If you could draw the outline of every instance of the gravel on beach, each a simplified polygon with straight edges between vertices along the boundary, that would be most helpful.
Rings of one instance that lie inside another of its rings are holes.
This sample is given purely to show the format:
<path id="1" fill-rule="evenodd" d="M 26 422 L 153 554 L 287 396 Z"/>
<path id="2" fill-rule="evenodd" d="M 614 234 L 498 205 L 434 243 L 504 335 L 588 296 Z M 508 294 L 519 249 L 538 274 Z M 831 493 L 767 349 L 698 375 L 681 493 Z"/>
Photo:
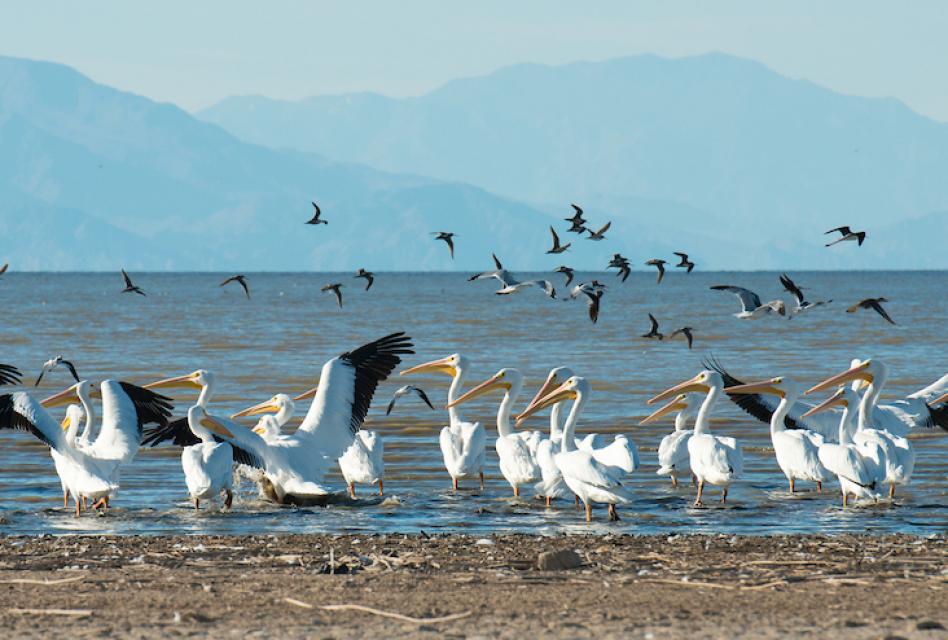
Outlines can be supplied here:
<path id="1" fill-rule="evenodd" d="M 0 537 L 0 619 L 5 637 L 207 637 L 354 638 L 358 637 L 453 638 L 500 637 L 647 638 L 800 637 L 948 639 L 948 539 L 944 536 L 797 536 L 663 535 L 659 536 L 387 535 L 195 536 L 147 537 L 76 536 Z"/>

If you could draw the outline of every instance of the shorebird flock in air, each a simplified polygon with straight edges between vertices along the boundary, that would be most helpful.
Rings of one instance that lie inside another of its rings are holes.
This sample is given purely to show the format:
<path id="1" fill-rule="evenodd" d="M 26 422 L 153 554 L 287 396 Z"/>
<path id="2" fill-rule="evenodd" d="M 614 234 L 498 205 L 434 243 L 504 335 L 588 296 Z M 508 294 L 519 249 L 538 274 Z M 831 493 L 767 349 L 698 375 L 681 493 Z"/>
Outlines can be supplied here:
<path id="1" fill-rule="evenodd" d="M 75 380 L 67 389 L 37 401 L 28 389 L 0 395 L 0 428 L 26 432 L 48 445 L 63 490 L 64 508 L 72 497 L 77 517 L 90 500 L 94 509 L 106 509 L 119 488 L 122 469 L 132 463 L 140 447 L 169 443 L 180 447 L 185 484 L 194 505 L 220 496 L 226 509 L 232 506 L 234 468 L 255 480 L 263 497 L 276 503 L 321 504 L 334 493 L 324 482 L 328 471 L 338 468 L 353 499 L 359 484 L 377 485 L 379 495 L 384 491 L 384 450 L 381 435 L 361 428 L 377 388 L 414 349 L 405 333 L 394 333 L 334 357 L 323 366 L 317 386 L 298 394 L 280 393 L 225 418 L 211 410 L 216 377 L 205 368 L 139 385 L 127 381 L 83 379 L 74 363 L 59 355 L 43 363 L 34 388 L 62 366 Z M 743 383 L 712 358 L 696 376 L 655 395 L 647 404 L 664 404 L 640 421 L 644 426 L 674 414 L 674 430 L 663 438 L 658 450 L 658 474 L 667 475 L 676 488 L 680 478 L 691 478 L 696 490 L 694 505 L 701 506 L 707 486 L 720 486 L 722 503 L 744 470 L 740 442 L 711 432 L 711 413 L 722 395 L 769 427 L 776 460 L 793 494 L 799 482 L 813 482 L 818 492 L 834 476 L 838 480 L 844 506 L 852 499 L 878 501 L 887 485 L 892 500 L 897 486 L 909 483 L 914 467 L 914 446 L 905 436 L 917 429 L 948 428 L 948 374 L 915 393 L 888 404 L 879 402 L 889 369 L 880 359 L 854 360 L 851 367 L 805 390 L 789 377 L 779 376 L 751 383 Z M 403 375 L 447 375 L 451 380 L 444 407 L 449 422 L 438 434 L 444 465 L 454 490 L 474 477 L 483 489 L 487 438 L 483 425 L 461 419 L 459 406 L 491 392 L 500 393 L 495 448 L 499 469 L 518 500 L 525 488 L 550 507 L 563 497 L 584 504 L 587 522 L 595 505 L 607 505 L 610 520 L 618 520 L 618 507 L 631 501 L 634 473 L 641 465 L 639 450 L 630 434 L 615 435 L 612 440 L 579 431 L 579 417 L 592 396 L 591 382 L 566 367 L 554 367 L 531 400 L 518 412 L 513 409 L 526 383 L 517 368 L 504 368 L 465 392 L 464 383 L 471 363 L 459 353 L 402 369 Z M 833 301 L 809 301 L 787 273 L 778 280 L 796 301 L 789 310 L 781 299 L 764 303 L 755 292 L 735 285 L 715 285 L 710 288 L 735 294 L 741 303 L 740 319 L 798 315 Z M 517 280 L 493 254 L 494 269 L 472 275 L 469 280 L 498 280 L 497 295 L 512 295 L 534 287 L 555 300 L 556 288 L 547 279 Z M 585 298 L 594 324 L 607 286 L 596 279 L 573 285 L 567 299 Z M 594 230 L 575 203 L 567 231 L 591 241 L 604 241 L 611 221 Z M 399 400 L 413 395 L 434 411 L 428 392 L 408 384 L 396 390 L 385 412 L 389 416 Z M 198 395 L 184 415 L 175 419 L 171 389 L 194 390 Z M 616 252 L 608 265 L 624 283 L 631 272 L 631 261 Z M 291 435 L 282 432 L 300 402 L 311 402 L 302 423 Z M 0 385 L 18 385 L 23 377 L 17 367 L 0 363 Z M 855 303 L 848 312 L 870 308 L 894 325 L 877 297 Z M 524 429 L 529 418 L 549 408 L 549 431 Z M 235 283 L 251 298 L 247 276 L 239 273 L 219 283 L 221 287 Z M 453 259 L 457 234 L 438 230 L 434 239 L 445 243 Z M 643 339 L 666 339 L 652 313 Z M 866 234 L 840 227 L 838 241 L 864 242 Z M 644 263 L 657 269 L 657 284 L 663 283 L 667 261 L 655 257 Z M 123 269 L 124 292 L 148 296 Z M 692 347 L 694 328 L 685 325 L 669 333 L 668 339 L 681 335 Z M 691 273 L 696 265 L 685 252 L 677 252 L 677 267 Z M 334 293 L 338 307 L 343 307 L 342 283 L 327 283 L 321 290 Z M 353 277 L 365 280 L 365 292 L 372 288 L 376 274 L 361 268 Z M 551 226 L 552 255 L 569 250 Z M 800 397 L 824 391 L 833 393 L 819 404 L 808 403 Z M 315 201 L 309 225 L 328 225 Z M 563 264 L 554 271 L 572 284 L 575 270 Z M 54 418 L 49 409 L 66 405 L 64 418 Z M 239 420 L 260 415 L 252 426 Z"/>

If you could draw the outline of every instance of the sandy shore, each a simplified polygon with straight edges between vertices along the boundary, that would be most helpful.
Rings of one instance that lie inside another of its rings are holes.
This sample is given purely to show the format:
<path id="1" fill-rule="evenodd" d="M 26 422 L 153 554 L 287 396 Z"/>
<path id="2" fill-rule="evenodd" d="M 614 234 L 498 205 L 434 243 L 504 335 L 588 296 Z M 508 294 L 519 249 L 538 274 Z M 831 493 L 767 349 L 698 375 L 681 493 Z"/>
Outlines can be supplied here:
<path id="1" fill-rule="evenodd" d="M 948 538 L 878 537 L 580 536 L 545 538 L 516 535 L 491 537 L 355 536 L 306 535 L 241 537 L 84 537 L 0 538 L 0 619 L 5 637 L 248 637 L 333 638 L 366 637 L 485 637 L 668 638 L 739 637 L 948 638 Z M 575 550 L 581 567 L 544 571 L 536 568 L 540 552 Z M 322 608 L 334 605 L 359 605 L 414 618 L 452 618 L 445 620 L 402 620 L 359 611 Z"/>

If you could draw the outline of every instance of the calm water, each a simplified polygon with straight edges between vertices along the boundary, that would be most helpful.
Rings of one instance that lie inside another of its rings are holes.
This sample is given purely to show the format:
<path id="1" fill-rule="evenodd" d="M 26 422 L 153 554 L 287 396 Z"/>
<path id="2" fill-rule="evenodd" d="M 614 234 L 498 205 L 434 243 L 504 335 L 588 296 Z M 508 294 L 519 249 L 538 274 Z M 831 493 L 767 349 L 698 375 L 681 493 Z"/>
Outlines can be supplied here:
<path id="1" fill-rule="evenodd" d="M 738 321 L 729 315 L 738 309 L 735 296 L 707 290 L 710 284 L 738 284 L 758 291 L 765 301 L 781 293 L 776 273 L 670 273 L 659 287 L 650 272 L 639 271 L 622 286 L 611 274 L 594 274 L 610 284 L 598 326 L 587 321 L 584 303 L 550 301 L 534 290 L 518 296 L 494 297 L 492 282 L 466 283 L 466 274 L 381 274 L 368 294 L 350 274 L 251 274 L 253 300 L 246 301 L 239 289 L 220 289 L 221 274 L 141 274 L 135 279 L 150 297 L 122 295 L 119 274 L 6 274 L 0 281 L 0 304 L 4 310 L 1 361 L 18 365 L 32 381 L 44 359 L 63 352 L 90 380 L 111 377 L 142 383 L 204 367 L 217 374 L 218 392 L 211 409 L 226 415 L 278 392 L 298 393 L 313 384 L 325 359 L 392 331 L 405 330 L 414 338 L 417 353 L 406 366 L 460 351 L 473 360 L 469 386 L 510 365 L 525 374 L 530 398 L 552 366 L 567 364 L 593 382 L 594 394 L 581 421 L 580 430 L 629 433 L 642 450 L 643 466 L 632 480 L 636 497 L 618 524 L 607 524 L 601 508 L 598 522 L 587 526 L 570 504 L 548 511 L 529 501 L 513 502 L 498 469 L 492 441 L 488 447 L 487 491 L 451 494 L 436 439 L 447 417 L 408 399 L 387 419 L 383 410 L 393 390 L 407 379 L 394 379 L 380 386 L 367 426 L 384 434 L 389 502 L 368 498 L 371 488 L 360 488 L 367 500 L 311 509 L 276 507 L 257 501 L 253 488 L 245 482 L 232 513 L 189 509 L 178 452 L 171 448 L 143 451 L 123 473 L 121 491 L 108 516 L 75 519 L 61 509 L 60 486 L 46 448 L 23 433 L 0 432 L 0 533 L 222 533 L 425 531 L 638 532 L 727 532 L 757 534 L 785 532 L 943 532 L 948 526 L 948 436 L 929 433 L 913 440 L 919 454 L 912 485 L 901 489 L 898 504 L 841 510 L 834 482 L 827 493 L 790 496 L 772 454 L 767 426 L 754 422 L 726 401 L 719 404 L 715 429 L 742 440 L 746 474 L 732 489 L 727 508 L 691 509 L 692 489 L 672 490 L 666 478 L 656 477 L 656 447 L 672 424 L 638 427 L 648 397 L 698 372 L 702 356 L 713 352 L 734 374 L 747 380 L 783 374 L 811 384 L 848 366 L 851 357 L 881 357 L 890 364 L 891 378 L 885 396 L 900 397 L 933 381 L 948 370 L 948 273 L 793 273 L 812 298 L 834 298 L 837 303 L 793 320 Z M 681 340 L 660 343 L 637 338 L 648 329 L 647 311 L 656 315 L 666 333 L 685 324 L 695 327 L 695 348 L 690 352 Z M 845 307 L 863 297 L 882 295 L 893 300 L 888 310 L 900 325 L 893 328 L 871 313 L 844 314 Z M 462 415 L 492 426 L 499 397 L 485 397 L 462 408 Z M 413 378 L 443 405 L 448 378 Z M 332 281 L 344 281 L 345 309 L 318 288 Z M 67 373 L 59 370 L 43 382 L 43 396 L 67 386 Z M 177 406 L 181 415 L 196 396 L 183 391 Z M 530 426 L 545 429 L 545 415 Z M 328 480 L 342 489 L 340 476 Z"/>

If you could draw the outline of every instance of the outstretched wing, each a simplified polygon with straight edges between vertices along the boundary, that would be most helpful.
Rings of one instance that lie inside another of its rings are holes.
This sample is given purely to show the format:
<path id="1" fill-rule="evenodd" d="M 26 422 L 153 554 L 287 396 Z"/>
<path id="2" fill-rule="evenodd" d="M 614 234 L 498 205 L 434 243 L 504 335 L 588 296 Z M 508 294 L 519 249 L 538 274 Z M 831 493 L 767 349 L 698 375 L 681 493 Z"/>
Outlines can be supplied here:
<path id="1" fill-rule="evenodd" d="M 27 432 L 54 449 L 61 450 L 64 443 L 62 430 L 40 404 L 27 394 L 22 392 L 0 395 L 0 430 L 8 429 Z"/>
<path id="2" fill-rule="evenodd" d="M 650 321 L 650 333 L 658 333 L 659 324 L 655 317 L 651 313 L 647 313 Z"/>
<path id="3" fill-rule="evenodd" d="M 781 283 L 784 287 L 784 289 L 790 293 L 796 298 L 799 306 L 804 302 L 804 295 L 801 290 L 785 272 L 779 278 Z"/>
<path id="4" fill-rule="evenodd" d="M 19 384 L 22 378 L 22 374 L 17 368 L 12 365 L 0 364 L 0 385 L 14 385 Z"/>
<path id="5" fill-rule="evenodd" d="M 298 430 L 297 435 L 308 433 L 314 435 L 313 443 L 319 447 L 319 453 L 330 458 L 340 457 L 351 443 L 353 436 L 361 427 L 379 382 L 386 379 L 401 361 L 401 355 L 413 353 L 411 339 L 402 332 L 389 335 L 334 358 L 323 366 L 318 390 L 307 414 Z"/>
<path id="6" fill-rule="evenodd" d="M 877 300 L 873 300 L 868 303 L 869 307 L 873 309 L 889 323 L 895 325 L 897 324 L 887 313 L 885 310 Z"/>
<path id="7" fill-rule="evenodd" d="M 727 291 L 736 295 L 741 302 L 743 311 L 752 311 L 761 306 L 761 300 L 757 294 L 745 288 L 731 285 L 716 285 L 709 287 L 713 290 Z"/>
<path id="8" fill-rule="evenodd" d="M 846 226 L 841 226 L 828 231 L 824 232 L 824 235 L 830 234 L 835 232 L 839 232 L 843 237 L 851 233 L 850 227 Z"/>
<path id="9" fill-rule="evenodd" d="M 132 288 L 134 285 L 126 271 L 122 267 L 121 271 L 126 287 Z"/>

